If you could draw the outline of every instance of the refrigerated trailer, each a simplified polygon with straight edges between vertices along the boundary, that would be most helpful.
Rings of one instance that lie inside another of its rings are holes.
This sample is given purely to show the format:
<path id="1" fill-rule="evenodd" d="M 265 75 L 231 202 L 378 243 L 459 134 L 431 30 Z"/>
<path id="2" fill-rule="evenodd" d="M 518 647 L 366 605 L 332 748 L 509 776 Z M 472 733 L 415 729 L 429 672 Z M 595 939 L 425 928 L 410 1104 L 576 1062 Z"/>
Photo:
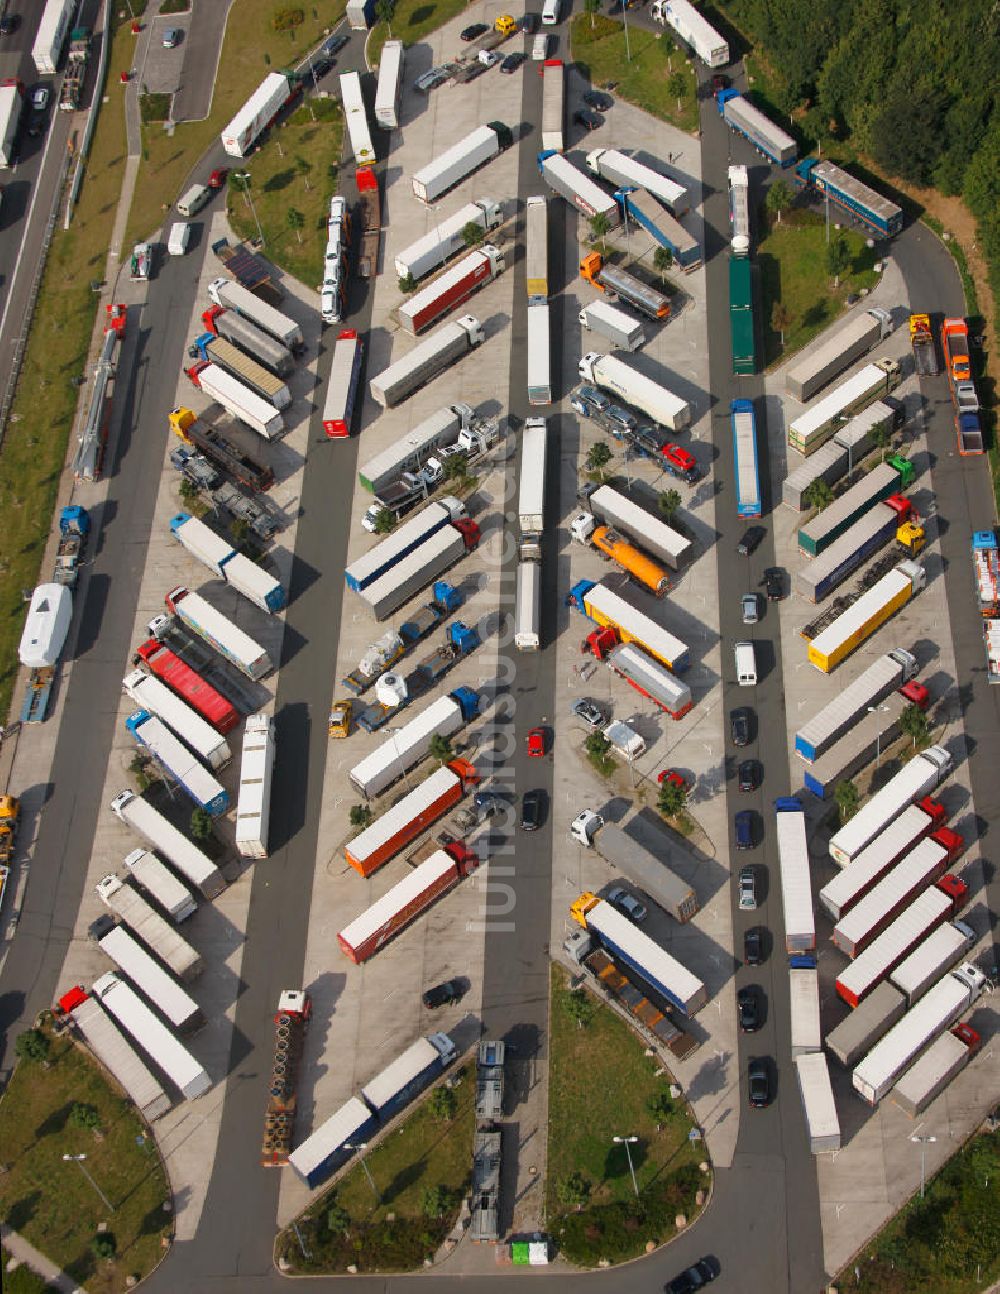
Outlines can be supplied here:
<path id="1" fill-rule="evenodd" d="M 794 139 L 768 118 L 763 112 L 736 90 L 727 88 L 716 93 L 716 101 L 719 112 L 728 126 L 742 135 L 768 160 L 784 168 L 791 166 L 797 158 L 798 147 Z"/>
<path id="2" fill-rule="evenodd" d="M 684 187 L 633 157 L 616 149 L 597 149 L 587 154 L 586 164 L 591 173 L 614 185 L 616 189 L 640 188 L 651 194 L 668 208 L 678 219 L 687 214 L 690 204 L 688 192 Z"/>
<path id="3" fill-rule="evenodd" d="M 795 1067 L 811 1151 L 815 1154 L 838 1150 L 841 1145 L 841 1132 L 826 1057 L 819 1051 L 795 1056 Z"/>
<path id="4" fill-rule="evenodd" d="M 753 401 L 739 398 L 731 403 L 731 417 L 736 479 L 737 513 L 742 518 L 754 518 L 762 515 L 761 488 L 758 461 L 756 426 Z"/>
<path id="5" fill-rule="evenodd" d="M 359 74 L 353 71 L 341 74 L 339 78 L 341 98 L 351 146 L 356 166 L 371 166 L 377 161 L 372 142 L 366 108 L 364 102 Z"/>
<path id="6" fill-rule="evenodd" d="M 150 754 L 157 764 L 178 783 L 197 805 L 214 817 L 225 813 L 229 807 L 228 793 L 214 776 L 163 722 L 148 711 L 140 709 L 126 718 L 126 727 L 138 744 Z"/>
<path id="7" fill-rule="evenodd" d="M 909 806 L 932 792 L 951 771 L 953 764 L 952 757 L 944 747 L 935 745 L 917 754 L 878 791 L 830 840 L 829 851 L 834 861 L 843 866 L 853 862 L 867 845 Z"/>
<path id="8" fill-rule="evenodd" d="M 819 903 L 835 922 L 841 919 L 881 878 L 901 858 L 932 832 L 942 827 L 945 817 L 944 807 L 927 797 L 918 805 L 911 805 L 889 826 L 882 830 L 860 854 L 819 890 Z"/>
<path id="9" fill-rule="evenodd" d="M 447 766 L 439 768 L 345 845 L 345 860 L 363 877 L 368 877 L 459 802 L 467 785 L 476 780 L 474 767 L 461 761 L 451 761 Z"/>
<path id="10" fill-rule="evenodd" d="M 213 770 L 222 769 L 232 757 L 228 743 L 206 720 L 156 678 L 136 669 L 123 679 L 123 690 L 136 705 L 158 717 L 190 747 Z"/>
<path id="11" fill-rule="evenodd" d="M 917 897 L 836 979 L 836 992 L 849 1006 L 855 1007 L 930 933 L 954 914 L 955 905 L 953 899 L 936 885 Z"/>
<path id="12" fill-rule="evenodd" d="M 359 387 L 365 345 L 355 330 L 344 330 L 339 333 L 335 344 L 333 361 L 324 398 L 323 415 L 323 429 L 328 438 L 342 438 L 350 435 L 357 394 Z"/>
<path id="13" fill-rule="evenodd" d="M 225 152 L 233 157 L 242 159 L 249 154 L 260 137 L 282 109 L 298 92 L 297 83 L 285 73 L 271 72 L 228 124 L 221 133 L 221 141 Z"/>
<path id="14" fill-rule="evenodd" d="M 472 223 L 486 234 L 500 225 L 503 219 L 501 206 L 491 198 L 480 198 L 464 205 L 453 215 L 434 227 L 425 235 L 396 255 L 394 263 L 397 275 L 403 279 L 410 277 L 418 281 L 466 246 L 463 230 Z"/>
<path id="15" fill-rule="evenodd" d="M 97 1059 L 119 1084 L 145 1119 L 151 1122 L 165 1114 L 171 1107 L 171 1100 L 117 1025 L 94 997 L 83 996 L 69 1012 L 74 1024 Z M 75 993 L 78 998 L 82 995 L 82 988 Z"/>
<path id="16" fill-rule="evenodd" d="M 23 85 L 15 78 L 8 78 L 0 82 L 0 166 L 9 167 L 14 165 L 16 158 L 16 147 L 23 106 Z"/>
<path id="17" fill-rule="evenodd" d="M 187 888 L 152 852 L 138 848 L 125 857 L 122 864 L 133 880 L 154 899 L 161 909 L 176 923 L 184 921 L 197 910 L 197 903 Z"/>
<path id="18" fill-rule="evenodd" d="M 520 535 L 523 540 L 531 536 L 541 537 L 544 527 L 545 493 L 548 436 L 546 420 L 532 417 L 526 421 L 523 432 L 518 491 L 518 518 Z"/>
<path id="19" fill-rule="evenodd" d="M 57 70 L 76 7 L 76 0 L 47 0 L 37 27 L 32 48 L 32 59 L 39 75 L 53 75 Z"/>
<path id="20" fill-rule="evenodd" d="M 101 879 L 95 888 L 98 896 L 107 908 L 124 922 L 154 951 L 164 964 L 182 979 L 193 979 L 203 970 L 203 961 L 183 936 L 162 917 L 132 885 L 122 882 L 117 876 L 109 874 Z"/>
<path id="21" fill-rule="evenodd" d="M 130 1034 L 186 1099 L 195 1099 L 209 1089 L 211 1081 L 207 1073 L 186 1048 L 139 998 L 129 986 L 113 972 L 108 972 L 94 983 L 93 992 L 103 1006 Z"/>
<path id="22" fill-rule="evenodd" d="M 374 108 L 375 119 L 378 125 L 387 130 L 397 129 L 400 124 L 400 112 L 403 82 L 402 77 L 404 62 L 404 48 L 401 40 L 389 40 L 384 43 L 380 57 L 377 87 Z"/>
<path id="23" fill-rule="evenodd" d="M 247 719 L 243 742 L 236 816 L 235 842 L 237 850 L 243 857 L 268 858 L 268 843 L 272 776 L 276 749 L 273 718 L 264 714 L 255 714 Z"/>
<path id="24" fill-rule="evenodd" d="M 892 319 L 890 311 L 877 307 L 873 307 L 852 317 L 817 342 L 796 359 L 786 372 L 785 391 L 801 402 L 808 401 L 835 377 L 892 331 Z"/>
<path id="25" fill-rule="evenodd" d="M 149 803 L 129 790 L 124 790 L 113 799 L 110 808 L 120 819 L 150 843 L 159 853 L 163 854 L 206 899 L 215 898 L 225 887 L 225 882 L 217 866 L 210 861 L 203 852 Z"/>
<path id="26" fill-rule="evenodd" d="M 288 316 L 262 300 L 246 288 L 222 276 L 210 282 L 207 289 L 209 297 L 215 305 L 237 312 L 294 353 L 304 346 L 304 337 L 300 326 Z"/>
<path id="27" fill-rule="evenodd" d="M 123 926 L 116 926 L 98 940 L 99 947 L 160 1012 L 173 1027 L 181 1031 L 192 1031 L 205 1021 L 198 1005 L 190 996 L 141 946 Z"/>
<path id="28" fill-rule="evenodd" d="M 540 646 L 541 582 L 541 564 L 534 561 L 520 561 L 518 565 L 515 601 L 514 644 L 519 650 L 538 650 Z"/>
<path id="29" fill-rule="evenodd" d="M 808 847 L 804 808 L 795 797 L 782 797 L 775 801 L 777 837 L 781 887 L 786 937 L 786 951 L 790 953 L 808 952 L 815 948 L 815 933 Z"/>

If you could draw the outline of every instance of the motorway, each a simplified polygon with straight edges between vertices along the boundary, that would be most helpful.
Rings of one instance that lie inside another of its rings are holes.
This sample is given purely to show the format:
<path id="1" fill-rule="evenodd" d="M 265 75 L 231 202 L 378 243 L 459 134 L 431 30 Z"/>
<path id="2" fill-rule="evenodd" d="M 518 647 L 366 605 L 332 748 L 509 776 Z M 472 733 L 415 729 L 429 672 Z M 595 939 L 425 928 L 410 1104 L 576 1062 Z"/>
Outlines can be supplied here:
<path id="1" fill-rule="evenodd" d="M 305 761 L 278 761 L 274 790 L 274 836 L 287 842 L 254 877 L 225 1109 L 201 1226 L 193 1241 L 177 1244 L 150 1282 L 153 1289 L 191 1291 L 280 1287 L 270 1259 L 279 1181 L 257 1164 L 261 1074 L 270 1062 L 272 1005 L 281 987 L 301 981 L 327 739 L 325 721 L 333 683 L 342 584 L 316 576 L 343 568 L 347 537 L 328 518 L 349 515 L 355 440 L 332 454 L 316 428 L 304 477 L 285 648 L 275 707 L 280 745 L 308 752 Z M 100 812 L 105 758 L 79 759 L 82 748 L 101 756 L 109 749 L 164 445 L 194 292 L 206 248 L 204 244 L 151 283 L 139 325 L 127 339 L 121 367 L 133 374 L 116 414 L 117 435 L 95 556 L 80 582 L 81 615 L 70 648 L 75 660 L 35 849 L 35 863 L 19 928 L 0 978 L 0 1046 L 53 998 L 82 891 L 94 824 Z M 816 1181 L 790 1064 L 778 1067 L 779 1097 L 767 1112 L 745 1113 L 733 1167 L 716 1172 L 714 1199 L 700 1224 L 665 1251 L 611 1273 L 586 1277 L 587 1286 L 626 1293 L 653 1288 L 693 1258 L 711 1251 L 723 1265 L 718 1291 L 764 1290 L 811 1294 L 824 1284 Z M 724 639 L 744 636 L 737 595 L 757 584 L 773 557 L 770 536 L 749 561 L 737 560 L 728 405 L 735 394 L 761 394 L 761 379 L 733 379 L 730 369 L 725 243 L 728 226 L 725 168 L 729 160 L 757 162 L 737 147 L 709 101 L 702 108 L 709 335 L 720 339 L 711 356 L 721 616 Z M 984 463 L 956 457 L 940 383 L 924 393 L 942 451 L 931 468 L 938 509 L 951 522 L 941 537 L 944 556 L 957 572 L 951 611 L 967 733 L 977 745 L 971 776 L 984 831 L 997 816 L 999 791 L 984 783 L 1000 752 L 1000 698 L 985 682 L 981 640 L 968 587 L 968 536 L 995 517 Z M 483 1020 L 490 1033 L 515 1037 L 523 1058 L 545 1026 L 550 832 L 518 847 L 516 950 L 505 931 L 487 934 Z M 763 675 L 753 699 L 759 722 L 753 751 L 765 766 L 765 783 L 750 805 L 759 811 L 790 787 L 776 616 L 772 608 L 754 631 Z M 753 921 L 768 924 L 774 940 L 770 961 L 753 976 L 769 996 L 767 1027 L 741 1048 L 741 1071 L 749 1054 L 789 1055 L 788 997 L 774 841 L 768 838 L 753 857 L 775 880 Z M 961 291 L 952 261 L 936 239 L 917 226 L 897 239 L 893 252 L 911 285 L 918 282 L 930 305 L 962 313 Z M 522 734 L 553 711 L 555 655 L 551 646 L 518 672 L 513 723 L 518 746 L 510 766 L 519 792 L 529 786 Z M 524 414 L 525 345 L 522 338 L 511 347 L 510 413 Z M 340 1289 L 397 1290 L 409 1277 L 338 1279 Z M 535 135 L 521 141 L 522 193 L 534 175 Z M 552 1291 L 580 1289 L 580 1274 L 540 1276 Z M 536 79 L 525 75 L 525 120 L 538 120 Z M 362 331 L 369 325 L 370 295 L 345 321 Z M 467 1291 L 495 1287 L 498 1276 L 459 1279 Z M 361 46 L 356 37 L 337 64 L 361 66 Z M 748 695 L 727 682 L 724 695 L 726 712 Z M 564 253 L 575 247 L 573 218 L 566 214 Z M 35 154 L 24 161 L 26 179 L 43 167 Z M 547 559 L 548 593 L 554 593 L 556 562 Z M 747 921 L 734 911 L 737 947 Z M 546 761 L 540 782 L 551 791 L 551 767 Z M 459 1283 L 438 1272 L 434 1289 Z M 31 49 L 24 26 L 14 39 Z M 553 642 L 553 608 L 545 639 Z"/>

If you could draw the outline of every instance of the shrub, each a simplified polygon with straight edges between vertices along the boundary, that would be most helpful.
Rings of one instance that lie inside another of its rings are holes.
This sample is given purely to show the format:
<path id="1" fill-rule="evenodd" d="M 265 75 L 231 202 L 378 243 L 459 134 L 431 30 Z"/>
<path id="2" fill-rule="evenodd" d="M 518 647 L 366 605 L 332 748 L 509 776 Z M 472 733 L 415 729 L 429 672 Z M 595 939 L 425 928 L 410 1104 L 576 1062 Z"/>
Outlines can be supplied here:
<path id="1" fill-rule="evenodd" d="M 15 1053 L 20 1059 L 38 1062 L 47 1061 L 50 1051 L 50 1043 L 48 1037 L 38 1029 L 30 1029 L 21 1033 L 18 1037 L 15 1044 Z"/>
<path id="2" fill-rule="evenodd" d="M 290 32 L 303 23 L 305 15 L 302 8 L 286 8 L 277 10 L 272 17 L 272 28 L 278 32 Z"/>

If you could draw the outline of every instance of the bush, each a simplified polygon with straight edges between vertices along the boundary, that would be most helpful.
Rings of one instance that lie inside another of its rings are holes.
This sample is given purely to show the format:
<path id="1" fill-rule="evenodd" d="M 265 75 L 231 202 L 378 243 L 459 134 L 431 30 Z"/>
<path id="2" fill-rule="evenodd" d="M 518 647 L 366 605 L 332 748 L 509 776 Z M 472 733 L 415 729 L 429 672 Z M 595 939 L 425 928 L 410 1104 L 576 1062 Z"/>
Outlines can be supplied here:
<path id="1" fill-rule="evenodd" d="M 454 1118 L 458 1107 L 458 1099 L 454 1090 L 446 1086 L 441 1086 L 434 1091 L 431 1097 L 431 1107 L 434 1117 L 442 1121 L 449 1121 Z"/>
<path id="2" fill-rule="evenodd" d="M 192 813 L 190 821 L 190 831 L 195 840 L 204 841 L 210 838 L 213 834 L 212 816 L 202 807 L 196 807 Z"/>
<path id="3" fill-rule="evenodd" d="M 286 8 L 275 11 L 272 20 L 272 28 L 278 32 L 290 32 L 303 23 L 305 15 L 302 8 Z"/>
<path id="4" fill-rule="evenodd" d="M 115 1238 L 111 1233 L 104 1232 L 96 1234 L 91 1243 L 91 1250 L 98 1259 L 108 1261 L 114 1258 L 117 1249 Z"/>
<path id="5" fill-rule="evenodd" d="M 86 1130 L 95 1130 L 99 1128 L 101 1123 L 100 1116 L 96 1108 L 92 1105 L 85 1103 L 77 1102 L 72 1106 L 69 1116 L 69 1123 L 74 1127 Z"/>
<path id="6" fill-rule="evenodd" d="M 37 1062 L 43 1062 L 47 1060 L 50 1052 L 50 1043 L 48 1037 L 38 1029 L 30 1029 L 21 1033 L 18 1037 L 15 1044 L 15 1052 L 19 1059 Z"/>

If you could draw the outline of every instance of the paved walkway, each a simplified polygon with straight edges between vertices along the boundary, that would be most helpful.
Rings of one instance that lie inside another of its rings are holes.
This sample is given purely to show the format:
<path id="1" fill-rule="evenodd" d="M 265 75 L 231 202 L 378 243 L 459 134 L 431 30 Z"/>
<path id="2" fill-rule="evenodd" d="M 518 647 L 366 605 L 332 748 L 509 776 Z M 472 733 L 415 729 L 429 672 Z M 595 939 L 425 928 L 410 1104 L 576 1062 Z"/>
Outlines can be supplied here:
<path id="1" fill-rule="evenodd" d="M 142 150 L 141 129 L 141 118 L 139 106 L 140 88 L 142 84 L 141 71 L 144 65 L 155 21 L 159 11 L 161 0 L 151 0 L 142 19 L 142 29 L 136 40 L 129 83 L 126 88 L 125 101 L 128 150 L 128 159 L 139 158 Z M 125 205 L 126 215 L 131 198 L 131 191 L 128 191 L 128 201 Z"/>
<path id="2" fill-rule="evenodd" d="M 17 1233 L 4 1224 L 0 1223 L 0 1239 L 7 1250 L 16 1260 L 18 1265 L 27 1266 L 46 1281 L 50 1288 L 69 1294 L 82 1294 L 80 1287 L 73 1280 Z M 4 1278 L 0 1273 L 0 1285 Z"/>

